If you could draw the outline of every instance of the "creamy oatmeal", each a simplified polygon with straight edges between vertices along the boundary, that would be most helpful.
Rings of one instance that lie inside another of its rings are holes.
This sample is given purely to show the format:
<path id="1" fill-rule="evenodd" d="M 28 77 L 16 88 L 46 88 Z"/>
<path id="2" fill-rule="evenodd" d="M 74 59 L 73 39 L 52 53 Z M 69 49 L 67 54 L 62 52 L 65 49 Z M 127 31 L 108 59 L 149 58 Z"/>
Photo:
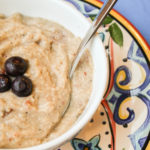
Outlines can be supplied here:
<path id="1" fill-rule="evenodd" d="M 69 79 L 68 74 L 70 67 L 81 39 L 75 37 L 72 33 L 71 33 L 58 24 L 39 18 L 26 17 L 19 14 L 15 14 L 7 18 L 6 16 L 0 15 L 0 66 L 1 72 L 4 72 L 3 65 L 7 59 L 13 56 L 19 56 L 28 61 L 29 67 L 26 72 L 25 75 L 29 77 L 33 84 L 33 90 L 31 95 L 27 97 L 19 97 L 13 94 L 11 90 L 0 94 L 0 148 L 16 148 L 27 147 L 40 144 L 46 142 L 59 136 L 72 126 L 84 109 L 89 99 L 92 87 L 92 77 L 93 72 L 92 65 L 92 60 L 88 51 L 84 54 L 74 75 L 72 80 Z M 63 114 L 71 97 L 71 103 L 69 108 L 63 117 Z"/>

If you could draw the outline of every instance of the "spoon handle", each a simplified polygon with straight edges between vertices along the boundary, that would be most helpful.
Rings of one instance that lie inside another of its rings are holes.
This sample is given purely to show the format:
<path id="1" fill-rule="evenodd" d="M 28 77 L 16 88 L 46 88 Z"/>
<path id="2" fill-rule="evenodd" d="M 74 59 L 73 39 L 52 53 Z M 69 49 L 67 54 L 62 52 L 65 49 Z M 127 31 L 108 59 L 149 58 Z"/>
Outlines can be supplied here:
<path id="1" fill-rule="evenodd" d="M 106 0 L 108 1 L 104 4 L 99 13 L 96 17 L 92 25 L 88 31 L 87 32 L 80 45 L 77 51 L 77 54 L 72 64 L 71 70 L 70 73 L 70 78 L 72 78 L 72 76 L 79 62 L 81 57 L 85 50 L 85 47 L 87 44 L 95 34 L 101 25 L 103 21 L 107 15 L 113 7 L 114 5 L 117 1 L 118 0 Z"/>

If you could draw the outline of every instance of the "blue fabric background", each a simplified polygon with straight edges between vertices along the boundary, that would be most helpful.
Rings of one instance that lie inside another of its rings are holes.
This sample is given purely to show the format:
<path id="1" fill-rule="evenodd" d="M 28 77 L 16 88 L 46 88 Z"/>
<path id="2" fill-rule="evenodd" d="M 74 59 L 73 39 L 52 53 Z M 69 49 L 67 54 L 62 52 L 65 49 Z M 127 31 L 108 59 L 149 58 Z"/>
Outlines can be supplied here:
<path id="1" fill-rule="evenodd" d="M 118 0 L 118 2 L 116 4 L 114 8 L 129 20 L 140 32 L 149 44 L 150 46 L 150 0 Z M 98 0 L 104 2 L 108 0 Z"/>

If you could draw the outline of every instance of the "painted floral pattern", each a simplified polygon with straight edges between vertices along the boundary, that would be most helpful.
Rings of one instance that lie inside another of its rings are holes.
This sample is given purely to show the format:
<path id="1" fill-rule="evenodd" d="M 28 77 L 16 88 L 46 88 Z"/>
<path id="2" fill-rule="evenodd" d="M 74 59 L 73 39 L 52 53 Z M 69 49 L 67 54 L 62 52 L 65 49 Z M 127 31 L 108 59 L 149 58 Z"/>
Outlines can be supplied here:
<path id="1" fill-rule="evenodd" d="M 150 130 L 150 69 L 142 51 L 139 45 L 123 26 L 115 20 L 112 16 L 107 16 L 103 23 L 102 27 L 98 31 L 107 52 L 108 52 L 110 65 L 110 75 L 109 86 L 105 94 L 105 96 L 101 104 L 95 114 L 91 120 L 77 136 L 72 141 L 67 143 L 57 150 L 95 150 L 141 150 L 147 138 L 148 134 Z M 65 0 L 70 3 L 84 15 L 88 19 L 93 21 L 98 13 L 99 13 L 99 9 L 83 1 L 75 0 Z"/>
<path id="2" fill-rule="evenodd" d="M 83 140 L 75 138 L 72 140 L 72 145 L 75 150 L 101 150 L 101 149 L 98 145 L 100 140 L 100 136 L 96 136 L 94 137 L 87 142 Z"/>

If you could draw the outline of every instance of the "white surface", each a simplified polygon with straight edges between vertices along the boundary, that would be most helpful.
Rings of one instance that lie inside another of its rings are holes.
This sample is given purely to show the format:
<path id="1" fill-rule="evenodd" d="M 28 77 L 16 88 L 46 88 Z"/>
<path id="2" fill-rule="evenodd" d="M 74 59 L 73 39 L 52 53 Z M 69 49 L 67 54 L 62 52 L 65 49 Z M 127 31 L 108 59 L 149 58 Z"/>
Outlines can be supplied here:
<path id="1" fill-rule="evenodd" d="M 11 15 L 12 13 L 19 12 L 23 13 L 25 15 L 36 17 L 40 17 L 52 20 L 62 25 L 72 32 L 77 36 L 81 37 L 82 38 L 84 36 L 90 25 L 90 24 L 84 16 L 69 4 L 68 6 L 68 3 L 63 1 L 64 0 L 0 0 L 0 13 L 3 13 L 7 15 Z M 106 55 L 103 45 L 101 41 L 98 36 L 91 42 L 91 44 L 90 48 L 94 63 L 94 71 L 93 86 L 93 90 L 87 106 L 85 110 L 79 118 L 73 127 L 64 134 L 56 139 L 44 144 L 43 144 L 29 148 L 24 148 L 27 150 L 39 150 L 56 148 L 58 146 L 69 140 L 80 131 L 89 120 L 92 116 L 96 110 L 104 94 L 107 81 L 108 73 L 108 67 Z"/>

